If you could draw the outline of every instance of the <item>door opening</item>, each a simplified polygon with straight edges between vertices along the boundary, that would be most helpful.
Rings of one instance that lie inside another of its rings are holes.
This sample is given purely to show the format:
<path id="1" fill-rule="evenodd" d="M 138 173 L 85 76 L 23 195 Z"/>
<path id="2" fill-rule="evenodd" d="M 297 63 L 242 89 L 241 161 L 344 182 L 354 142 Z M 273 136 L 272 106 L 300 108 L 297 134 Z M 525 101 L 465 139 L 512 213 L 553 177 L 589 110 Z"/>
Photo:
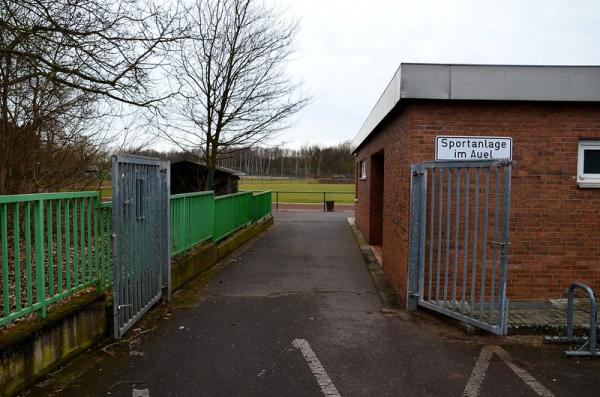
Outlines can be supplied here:
<path id="1" fill-rule="evenodd" d="M 369 244 L 377 247 L 382 245 L 383 237 L 383 223 L 384 201 L 384 152 L 382 151 L 371 156 L 370 183 L 370 204 L 371 202 L 369 218 L 370 220 L 369 231 Z"/>

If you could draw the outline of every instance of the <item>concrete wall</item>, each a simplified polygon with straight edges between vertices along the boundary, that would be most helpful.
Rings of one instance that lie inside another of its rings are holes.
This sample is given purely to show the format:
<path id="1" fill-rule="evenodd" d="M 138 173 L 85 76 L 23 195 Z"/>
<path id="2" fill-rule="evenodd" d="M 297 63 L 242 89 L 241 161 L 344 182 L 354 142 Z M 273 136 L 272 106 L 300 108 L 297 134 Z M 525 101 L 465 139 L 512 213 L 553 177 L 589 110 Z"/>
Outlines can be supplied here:
<path id="1" fill-rule="evenodd" d="M 52 309 L 46 319 L 42 320 L 35 319 L 18 325 L 0 335 L 0 396 L 10 396 L 24 388 L 32 385 L 42 376 L 63 363 L 70 358 L 80 353 L 104 337 L 107 330 L 107 308 L 105 296 L 102 292 L 76 298 L 64 305 Z"/>
<path id="2" fill-rule="evenodd" d="M 581 189 L 576 185 L 578 143 L 580 138 L 600 138 L 600 104 L 588 103 L 573 103 L 474 101 L 423 101 L 406 101 L 403 109 L 395 111 L 357 153 L 357 161 L 385 149 L 385 186 L 383 260 L 384 269 L 402 299 L 406 297 L 406 287 L 410 164 L 434 159 L 434 140 L 436 135 L 480 135 L 511 136 L 513 140 L 513 156 L 512 201 L 510 225 L 511 241 L 507 293 L 510 298 L 528 300 L 563 297 L 563 291 L 571 281 L 580 280 L 600 291 L 600 189 Z M 369 236 L 369 179 L 359 182 L 356 220 L 361 232 Z"/>

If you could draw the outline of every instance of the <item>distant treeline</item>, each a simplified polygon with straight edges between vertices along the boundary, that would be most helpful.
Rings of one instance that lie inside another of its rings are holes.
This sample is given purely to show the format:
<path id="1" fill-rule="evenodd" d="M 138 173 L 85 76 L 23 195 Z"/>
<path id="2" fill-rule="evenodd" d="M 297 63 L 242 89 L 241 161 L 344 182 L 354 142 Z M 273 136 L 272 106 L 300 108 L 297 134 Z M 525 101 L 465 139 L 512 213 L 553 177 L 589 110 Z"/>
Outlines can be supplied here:
<path id="1" fill-rule="evenodd" d="M 350 147 L 350 142 L 344 142 L 335 146 L 323 147 L 316 145 L 306 145 L 298 149 L 291 149 L 279 147 L 261 148 L 252 148 L 241 150 L 234 150 L 222 154 L 218 162 L 219 166 L 238 170 L 248 175 L 277 177 L 312 178 L 352 178 L 354 174 L 354 161 Z"/>
<path id="2" fill-rule="evenodd" d="M 298 149 L 294 149 L 278 147 L 260 147 L 239 149 L 233 148 L 221 153 L 218 159 L 218 166 L 239 171 L 251 176 L 309 178 L 354 178 L 354 159 L 351 153 L 350 142 L 344 142 L 334 146 L 324 147 L 316 145 L 306 145 Z M 160 152 L 152 150 L 143 150 L 136 153 L 173 161 L 187 160 L 197 161 L 202 158 L 194 154 L 178 151 Z"/>

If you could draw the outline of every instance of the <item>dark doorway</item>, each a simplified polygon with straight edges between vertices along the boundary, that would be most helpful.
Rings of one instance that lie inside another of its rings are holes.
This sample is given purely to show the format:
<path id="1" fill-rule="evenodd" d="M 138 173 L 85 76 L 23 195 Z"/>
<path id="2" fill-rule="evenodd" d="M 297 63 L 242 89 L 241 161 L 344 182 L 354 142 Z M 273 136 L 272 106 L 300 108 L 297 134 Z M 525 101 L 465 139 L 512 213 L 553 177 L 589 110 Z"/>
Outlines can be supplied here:
<path id="1" fill-rule="evenodd" d="M 384 152 L 382 151 L 371 156 L 370 182 L 370 207 L 369 244 L 379 246 L 382 244 L 383 236 L 384 180 Z"/>

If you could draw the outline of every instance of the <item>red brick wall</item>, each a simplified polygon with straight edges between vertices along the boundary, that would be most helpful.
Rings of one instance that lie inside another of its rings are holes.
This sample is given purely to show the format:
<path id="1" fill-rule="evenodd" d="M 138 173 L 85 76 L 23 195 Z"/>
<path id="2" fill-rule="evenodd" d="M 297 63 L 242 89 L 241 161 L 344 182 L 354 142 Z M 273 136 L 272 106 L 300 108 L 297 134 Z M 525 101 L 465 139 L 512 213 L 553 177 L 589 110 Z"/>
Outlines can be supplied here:
<path id="1" fill-rule="evenodd" d="M 410 163 L 408 161 L 408 136 L 407 132 L 408 120 L 405 112 L 401 112 L 383 125 L 380 133 L 375 136 L 361 149 L 356 158 L 358 163 L 363 159 L 367 159 L 367 175 L 370 175 L 371 163 L 371 156 L 382 151 L 384 155 L 384 183 L 383 228 L 382 255 L 384 270 L 393 285 L 401 292 L 406 285 L 406 272 L 404 268 L 408 255 L 408 240 L 400 237 L 408 235 L 408 219 Z M 355 208 L 356 220 L 357 225 L 366 238 L 370 240 L 370 196 L 372 179 L 368 177 L 366 180 L 357 180 L 357 193 L 358 201 Z"/>
<path id="2" fill-rule="evenodd" d="M 576 280 L 588 283 L 595 289 L 600 290 L 600 189 L 579 189 L 576 182 L 578 142 L 580 138 L 600 138 L 600 104 L 507 102 L 447 101 L 412 101 L 380 128 L 380 132 L 359 151 L 357 160 L 385 148 L 385 193 L 383 255 L 384 269 L 403 299 L 406 293 L 409 170 L 410 164 L 434 158 L 434 139 L 436 135 L 482 135 L 511 136 L 513 140 L 513 159 L 517 162 L 513 168 L 510 237 L 511 243 L 507 295 L 513 299 L 536 299 L 561 297 L 570 282 Z M 359 181 L 356 214 L 358 227 L 365 233 L 368 223 L 368 197 L 361 185 L 368 185 L 368 181 Z"/>

